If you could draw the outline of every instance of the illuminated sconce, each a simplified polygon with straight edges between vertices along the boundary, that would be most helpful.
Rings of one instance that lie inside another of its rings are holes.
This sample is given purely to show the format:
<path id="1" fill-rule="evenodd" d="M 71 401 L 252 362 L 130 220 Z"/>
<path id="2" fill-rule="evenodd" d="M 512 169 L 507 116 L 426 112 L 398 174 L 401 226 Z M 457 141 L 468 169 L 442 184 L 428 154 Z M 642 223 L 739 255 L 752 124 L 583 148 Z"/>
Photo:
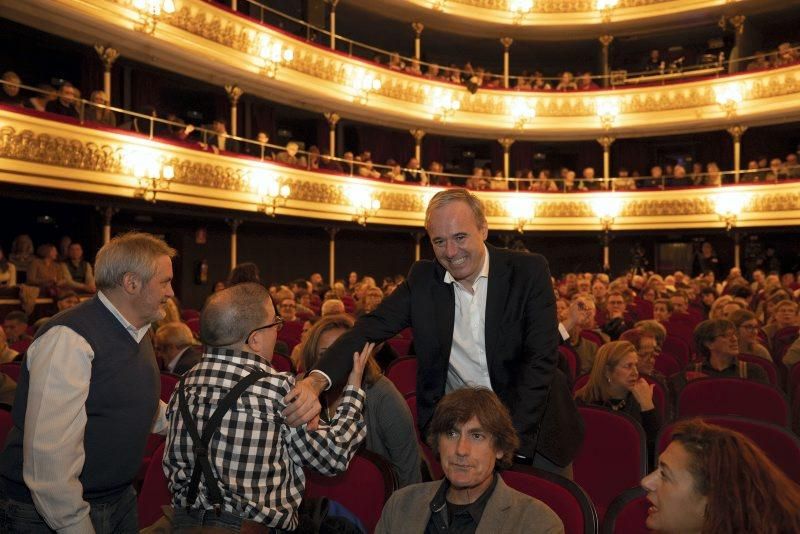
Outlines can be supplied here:
<path id="1" fill-rule="evenodd" d="M 743 94 L 741 85 L 737 83 L 729 83 L 727 84 L 714 86 L 715 100 L 729 118 L 735 117 L 739 106 L 743 100 Z"/>
<path id="2" fill-rule="evenodd" d="M 513 97 L 508 104 L 509 112 L 514 121 L 514 127 L 518 130 L 524 129 L 525 125 L 531 123 L 536 116 L 535 105 L 534 100 L 521 97 Z"/>
<path id="3" fill-rule="evenodd" d="M 620 112 L 620 107 L 619 100 L 614 97 L 605 97 L 603 98 L 598 98 L 596 102 L 596 113 L 604 130 L 608 131 L 613 127 Z"/>
<path id="4" fill-rule="evenodd" d="M 372 196 L 372 189 L 361 186 L 350 186 L 344 191 L 347 197 L 354 209 L 354 215 L 353 220 L 361 226 L 366 226 L 367 221 L 370 217 L 374 217 L 377 213 L 381 205 L 380 201 Z"/>
<path id="5" fill-rule="evenodd" d="M 616 217 L 621 213 L 623 206 L 623 201 L 619 198 L 611 194 L 601 194 L 590 200 L 590 206 L 595 215 L 600 221 L 604 232 L 609 232 Z"/>
<path id="6" fill-rule="evenodd" d="M 514 198 L 505 201 L 505 208 L 507 213 L 514 221 L 518 232 L 523 233 L 526 225 L 531 223 L 535 216 L 535 203 L 529 199 L 521 198 Z"/>
<path id="7" fill-rule="evenodd" d="M 382 86 L 381 80 L 373 73 L 361 67 L 354 67 L 346 64 L 343 71 L 344 79 L 344 83 L 354 90 L 355 94 L 354 98 L 354 102 L 362 105 L 366 105 L 371 93 L 379 91 Z"/>
<path id="8" fill-rule="evenodd" d="M 158 23 L 165 15 L 169 15 L 175 12 L 175 6 L 173 0 L 133 0 L 133 6 L 139 15 L 139 20 L 134 29 L 149 34 L 153 34 Z"/>
<path id="9" fill-rule="evenodd" d="M 436 11 L 443 11 L 447 0 L 432 0 L 431 4 L 431 8 Z"/>
<path id="10" fill-rule="evenodd" d="M 596 8 L 600 13 L 603 23 L 610 23 L 612 15 L 614 9 L 617 5 L 619 0 L 596 0 Z"/>
<path id="11" fill-rule="evenodd" d="M 714 204 L 714 210 L 726 226 L 726 230 L 729 231 L 734 227 L 739 216 L 750 199 L 748 193 L 728 191 L 715 194 L 712 200 Z"/>
<path id="12" fill-rule="evenodd" d="M 293 60 L 294 56 L 293 49 L 286 46 L 278 40 L 273 39 L 266 35 L 261 34 L 258 50 L 258 54 L 262 61 L 261 71 L 263 75 L 271 79 L 275 77 L 280 66 Z"/>
<path id="13" fill-rule="evenodd" d="M 507 0 L 507 7 L 512 15 L 514 24 L 520 24 L 524 17 L 533 10 L 534 0 Z"/>
<path id="14" fill-rule="evenodd" d="M 131 150 L 126 152 L 123 158 L 124 166 L 128 168 L 137 180 L 138 185 L 134 196 L 155 204 L 158 193 L 169 190 L 170 184 L 174 177 L 174 167 L 166 162 L 153 151 L 145 150 Z"/>
<path id="15" fill-rule="evenodd" d="M 429 103 L 434 110 L 433 115 L 433 119 L 439 122 L 446 122 L 448 118 L 452 117 L 461 107 L 461 103 L 452 91 L 436 87 L 431 90 L 427 85 L 426 89 L 429 93 Z"/>
<path id="16" fill-rule="evenodd" d="M 280 178 L 270 172 L 262 170 L 258 170 L 253 173 L 251 183 L 256 192 L 259 197 L 259 202 L 258 211 L 263 213 L 271 217 L 275 217 L 276 213 L 276 208 L 285 206 L 286 200 L 290 195 L 292 189 L 286 184 L 282 184 Z"/>

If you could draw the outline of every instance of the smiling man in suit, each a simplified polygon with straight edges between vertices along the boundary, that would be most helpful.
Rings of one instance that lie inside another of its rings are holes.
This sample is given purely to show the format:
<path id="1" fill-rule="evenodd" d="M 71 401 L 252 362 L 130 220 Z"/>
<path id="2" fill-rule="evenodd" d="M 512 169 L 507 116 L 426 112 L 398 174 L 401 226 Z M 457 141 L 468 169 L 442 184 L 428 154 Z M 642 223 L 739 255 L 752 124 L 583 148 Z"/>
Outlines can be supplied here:
<path id="1" fill-rule="evenodd" d="M 571 462 L 581 444 L 583 429 L 564 375 L 557 368 L 558 333 L 554 298 L 548 266 L 544 256 L 499 249 L 487 244 L 488 226 L 480 199 L 464 189 L 450 189 L 436 194 L 428 205 L 425 224 L 437 261 L 423 260 L 413 264 L 406 280 L 372 312 L 364 316 L 325 353 L 316 370 L 326 375 L 333 385 L 341 384 L 347 376 L 352 354 L 367 341 L 381 342 L 412 326 L 418 363 L 416 394 L 419 426 L 424 432 L 432 417 L 436 404 L 448 392 L 467 386 L 484 386 L 494 391 L 508 408 L 521 441 L 517 460 L 571 477 Z"/>

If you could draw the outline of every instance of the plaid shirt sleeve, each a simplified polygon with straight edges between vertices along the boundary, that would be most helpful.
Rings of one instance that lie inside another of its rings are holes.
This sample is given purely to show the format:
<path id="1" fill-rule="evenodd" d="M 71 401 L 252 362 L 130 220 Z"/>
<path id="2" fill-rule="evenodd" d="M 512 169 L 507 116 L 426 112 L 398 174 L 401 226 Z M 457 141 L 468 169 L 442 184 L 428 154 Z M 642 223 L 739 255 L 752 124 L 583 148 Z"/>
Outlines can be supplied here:
<path id="1" fill-rule="evenodd" d="M 334 476 L 346 470 L 352 457 L 366 436 L 367 429 L 363 414 L 365 395 L 363 390 L 348 385 L 343 391 L 342 400 L 330 425 L 321 425 L 315 430 L 308 430 L 306 424 L 298 428 L 292 428 L 285 435 L 285 444 L 291 457 L 294 462 L 312 469 L 326 476 Z"/>

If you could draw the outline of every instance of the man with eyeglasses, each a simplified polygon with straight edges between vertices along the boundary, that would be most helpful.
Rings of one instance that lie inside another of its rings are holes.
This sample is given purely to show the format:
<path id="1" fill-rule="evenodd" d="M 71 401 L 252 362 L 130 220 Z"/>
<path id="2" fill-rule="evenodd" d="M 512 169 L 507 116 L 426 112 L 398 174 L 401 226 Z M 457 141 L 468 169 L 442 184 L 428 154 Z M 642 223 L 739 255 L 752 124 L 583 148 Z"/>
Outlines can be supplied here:
<path id="1" fill-rule="evenodd" d="M 307 467 L 330 477 L 343 472 L 367 433 L 363 416 L 364 393 L 360 386 L 365 361 L 375 345 L 368 343 L 360 353 L 353 354 L 353 369 L 348 378 L 339 407 L 328 425 L 292 427 L 282 414 L 287 405 L 286 397 L 295 387 L 294 375 L 277 372 L 270 363 L 282 318 L 276 314 L 267 290 L 259 284 L 243 283 L 215 293 L 206 302 L 201 315 L 201 338 L 207 347 L 202 360 L 185 375 L 171 399 L 167 411 L 170 424 L 163 462 L 168 477 L 174 513 L 173 527 L 180 532 L 249 532 L 280 533 L 298 528 L 298 508 L 303 497 L 305 481 L 303 469 Z"/>

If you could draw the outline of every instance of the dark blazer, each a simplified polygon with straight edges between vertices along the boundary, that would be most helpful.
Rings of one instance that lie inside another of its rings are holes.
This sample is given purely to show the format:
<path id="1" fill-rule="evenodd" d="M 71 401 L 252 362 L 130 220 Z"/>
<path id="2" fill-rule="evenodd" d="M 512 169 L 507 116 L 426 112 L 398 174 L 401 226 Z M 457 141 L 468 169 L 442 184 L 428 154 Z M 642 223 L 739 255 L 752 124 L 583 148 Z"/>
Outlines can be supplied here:
<path id="1" fill-rule="evenodd" d="M 520 454 L 531 458 L 537 451 L 558 465 L 567 465 L 575 455 L 582 439 L 581 423 L 565 377 L 556 369 L 558 337 L 555 303 L 548 266 L 544 256 L 499 249 L 487 244 L 490 260 L 485 319 L 486 352 L 492 388 L 509 409 L 521 440 Z M 418 365 L 416 396 L 419 428 L 424 430 L 432 418 L 435 405 L 444 395 L 454 326 L 455 300 L 453 286 L 444 282 L 445 270 L 437 261 L 423 260 L 413 264 L 406 280 L 371 313 L 360 318 L 353 329 L 343 335 L 326 352 L 316 368 L 327 374 L 335 385 L 344 384 L 352 365 L 352 355 L 368 341 L 380 342 L 393 336 L 406 327 L 412 326 Z"/>
<path id="2" fill-rule="evenodd" d="M 187 372 L 195 365 L 200 362 L 202 356 L 202 352 L 193 346 L 189 346 L 183 353 L 176 364 L 174 369 L 172 372 L 177 375 L 181 375 Z"/>

